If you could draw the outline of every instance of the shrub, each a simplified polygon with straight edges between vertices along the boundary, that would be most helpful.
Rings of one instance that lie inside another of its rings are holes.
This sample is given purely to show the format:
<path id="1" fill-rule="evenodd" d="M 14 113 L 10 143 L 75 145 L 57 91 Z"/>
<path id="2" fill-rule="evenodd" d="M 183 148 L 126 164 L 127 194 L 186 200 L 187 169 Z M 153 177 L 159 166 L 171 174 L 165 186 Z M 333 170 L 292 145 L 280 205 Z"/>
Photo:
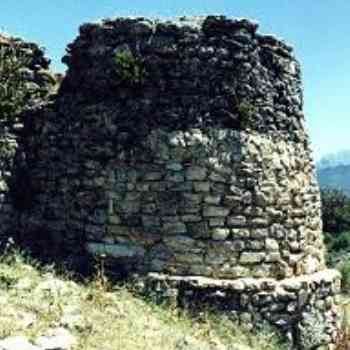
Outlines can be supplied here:
<path id="1" fill-rule="evenodd" d="M 350 290 L 350 258 L 347 258 L 346 260 L 341 263 L 339 269 L 342 275 L 341 286 L 343 291 L 345 292 L 349 292 Z"/>
<path id="2" fill-rule="evenodd" d="M 331 189 L 321 190 L 322 210 L 322 217 L 323 221 L 324 231 L 336 235 L 342 232 L 346 231 L 350 231 L 350 198 L 345 195 L 342 191 Z"/>
<path id="3" fill-rule="evenodd" d="M 116 71 L 121 82 L 132 85 L 138 85 L 143 83 L 145 78 L 146 72 L 142 60 L 134 55 L 130 50 L 125 49 L 125 50 L 118 51 L 115 55 L 114 59 L 116 66 Z"/>
<path id="4" fill-rule="evenodd" d="M 239 115 L 242 121 L 246 123 L 250 123 L 249 122 L 256 112 L 256 109 L 254 105 L 247 101 L 242 101 L 237 105 Z"/>
<path id="5" fill-rule="evenodd" d="M 330 250 L 337 253 L 343 251 L 350 251 L 350 231 L 346 231 L 336 235 L 328 233 L 325 233 L 325 242 L 329 250 Z"/>
<path id="6" fill-rule="evenodd" d="M 23 108 L 28 102 L 31 97 L 31 92 L 22 76 L 23 68 L 27 66 L 29 62 L 27 57 L 14 45 L 9 44 L 5 46 L 0 47 L 0 120 L 8 121 L 12 119 L 21 112 Z"/>

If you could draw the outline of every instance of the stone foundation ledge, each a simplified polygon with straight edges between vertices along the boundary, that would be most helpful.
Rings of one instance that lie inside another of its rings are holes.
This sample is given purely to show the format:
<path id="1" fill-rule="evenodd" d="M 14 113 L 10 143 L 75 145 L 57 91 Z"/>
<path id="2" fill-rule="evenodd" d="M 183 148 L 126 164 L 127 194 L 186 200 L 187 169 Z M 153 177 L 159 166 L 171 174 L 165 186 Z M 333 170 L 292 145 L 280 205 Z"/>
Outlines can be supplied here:
<path id="1" fill-rule="evenodd" d="M 233 319 L 251 328 L 267 324 L 277 328 L 284 334 L 291 343 L 293 349 L 331 349 L 337 338 L 340 318 L 337 305 L 340 291 L 340 273 L 335 270 L 328 269 L 313 274 L 280 280 L 268 278 L 244 278 L 232 280 L 224 280 L 195 276 L 176 276 L 154 273 L 150 273 L 143 279 L 143 285 L 146 293 L 152 297 L 155 302 L 174 302 L 178 306 L 188 308 L 196 312 L 206 307 L 213 308 L 228 315 Z"/>

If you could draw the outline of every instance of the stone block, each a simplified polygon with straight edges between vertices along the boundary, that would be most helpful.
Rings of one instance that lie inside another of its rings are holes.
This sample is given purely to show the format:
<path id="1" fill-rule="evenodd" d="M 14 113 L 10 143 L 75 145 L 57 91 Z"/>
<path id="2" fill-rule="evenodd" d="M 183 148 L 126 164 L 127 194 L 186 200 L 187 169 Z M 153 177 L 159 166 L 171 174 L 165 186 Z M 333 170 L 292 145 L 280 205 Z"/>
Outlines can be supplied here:
<path id="1" fill-rule="evenodd" d="M 203 216 L 206 217 L 225 217 L 229 215 L 230 211 L 229 209 L 223 207 L 215 206 L 205 206 L 203 210 Z"/>
<path id="2" fill-rule="evenodd" d="M 151 216 L 142 216 L 142 225 L 146 228 L 150 228 L 157 227 L 157 228 L 161 226 L 159 217 L 149 215 Z"/>
<path id="3" fill-rule="evenodd" d="M 150 187 L 150 184 L 145 182 L 139 182 L 137 183 L 136 184 L 136 190 L 141 192 L 145 192 L 149 191 Z"/>
<path id="4" fill-rule="evenodd" d="M 216 173 L 211 173 L 209 177 L 210 180 L 214 182 L 228 183 L 226 182 L 228 182 L 226 178 L 220 174 Z"/>
<path id="5" fill-rule="evenodd" d="M 260 228 L 254 228 L 250 230 L 250 237 L 254 239 L 263 239 L 268 237 L 269 233 L 268 229 Z"/>
<path id="6" fill-rule="evenodd" d="M 169 162 L 166 166 L 167 169 L 173 171 L 177 171 L 175 172 L 183 170 L 183 167 L 181 163 L 175 162 Z"/>
<path id="7" fill-rule="evenodd" d="M 166 191 L 168 187 L 168 186 L 167 182 L 163 181 L 153 181 L 155 182 L 150 182 L 150 191 L 154 191 L 159 192 Z"/>
<path id="8" fill-rule="evenodd" d="M 157 205 L 154 203 L 146 203 L 142 205 L 141 211 L 144 213 L 150 214 L 154 214 L 157 210 Z"/>
<path id="9" fill-rule="evenodd" d="M 246 220 L 247 219 L 243 216 L 231 216 L 227 218 L 227 224 L 229 227 L 238 228 L 244 227 L 247 225 Z"/>
<path id="10" fill-rule="evenodd" d="M 249 252 L 243 252 L 241 255 L 240 259 L 240 263 L 244 265 L 255 264 L 261 263 L 264 259 L 265 255 L 265 253 Z"/>
<path id="11" fill-rule="evenodd" d="M 187 224 L 188 230 L 189 233 L 191 237 L 198 239 L 205 239 L 210 238 L 210 231 L 208 225 L 208 224 L 209 223 L 201 221 L 203 222 L 193 223 L 191 223 Z"/>
<path id="12" fill-rule="evenodd" d="M 193 183 L 194 191 L 197 192 L 209 192 L 210 190 L 210 184 L 209 182 L 201 181 L 196 181 L 194 182 Z"/>
<path id="13" fill-rule="evenodd" d="M 218 241 L 226 240 L 229 236 L 231 232 L 230 233 L 230 229 L 224 228 L 214 228 L 212 231 L 212 239 Z"/>
<path id="14" fill-rule="evenodd" d="M 196 181 L 202 181 L 206 179 L 207 175 L 207 169 L 203 167 L 195 166 L 190 166 L 192 167 L 188 167 L 185 172 L 187 180 Z"/>
<path id="15" fill-rule="evenodd" d="M 207 204 L 217 205 L 219 204 L 221 200 L 221 196 L 219 195 L 206 195 L 204 198 L 204 202 Z"/>
<path id="16" fill-rule="evenodd" d="M 163 228 L 165 233 L 173 235 L 174 234 L 182 234 L 187 233 L 187 228 L 185 224 L 180 222 L 175 222 L 177 223 L 165 223 L 163 224 Z"/>
<path id="17" fill-rule="evenodd" d="M 109 223 L 113 225 L 119 225 L 121 223 L 121 219 L 119 215 L 117 215 L 113 214 L 115 215 L 110 215 L 108 218 Z"/>
<path id="18" fill-rule="evenodd" d="M 176 252 L 183 252 L 190 251 L 198 253 L 202 252 L 201 251 L 201 249 L 197 247 L 197 241 L 189 237 L 181 235 L 175 235 L 173 236 L 164 238 L 163 241 L 166 247 Z"/>
<path id="19" fill-rule="evenodd" d="M 143 180 L 146 181 L 158 181 L 162 179 L 163 175 L 161 172 L 146 172 L 143 177 Z"/>
<path id="20" fill-rule="evenodd" d="M 167 174 L 166 178 L 165 176 L 165 181 L 173 182 L 176 183 L 180 183 L 185 181 L 185 178 L 183 174 L 176 172 L 175 172 L 171 174 Z"/>
<path id="21" fill-rule="evenodd" d="M 91 243 L 87 243 L 86 248 L 89 253 L 93 255 L 100 256 L 104 255 L 108 257 L 117 258 L 140 258 L 144 256 L 145 252 L 144 248 L 138 245 L 134 244 L 113 244 Z"/>
<path id="22" fill-rule="evenodd" d="M 128 215 L 138 213 L 140 210 L 140 202 L 138 201 L 122 201 L 118 203 L 118 206 L 117 210 Z"/>
<path id="23" fill-rule="evenodd" d="M 269 238 L 265 240 L 265 246 L 268 251 L 278 251 L 279 249 L 279 244 L 277 240 L 271 239 L 270 240 Z"/>
<path id="24" fill-rule="evenodd" d="M 210 218 L 209 221 L 209 226 L 212 227 L 223 227 L 225 226 L 225 222 L 226 222 L 225 218 Z"/>
<path id="25" fill-rule="evenodd" d="M 199 215 L 191 214 L 187 214 L 189 215 L 183 215 L 181 218 L 183 222 L 188 223 L 186 222 L 192 223 L 196 223 L 201 221 L 202 219 L 203 218 Z"/>

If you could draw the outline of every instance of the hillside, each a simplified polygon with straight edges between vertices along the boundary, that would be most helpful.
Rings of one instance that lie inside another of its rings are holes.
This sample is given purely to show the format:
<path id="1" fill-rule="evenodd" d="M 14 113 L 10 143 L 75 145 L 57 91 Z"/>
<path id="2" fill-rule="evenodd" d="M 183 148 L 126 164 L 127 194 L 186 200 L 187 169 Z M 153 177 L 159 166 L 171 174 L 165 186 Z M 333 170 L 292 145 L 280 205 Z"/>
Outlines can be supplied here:
<path id="1" fill-rule="evenodd" d="M 317 168 L 320 169 L 331 168 L 336 167 L 341 165 L 345 166 L 350 165 L 350 150 L 348 149 L 344 149 L 334 153 L 327 154 L 320 159 L 317 164 Z"/>
<path id="2" fill-rule="evenodd" d="M 338 166 L 323 168 L 319 168 L 317 171 L 317 175 L 321 188 L 326 188 L 339 189 L 343 191 L 350 196 L 350 165 L 338 165 Z"/>
<path id="3" fill-rule="evenodd" d="M 50 349 L 63 350 L 92 350 L 96 349 L 113 350 L 139 350 L 143 349 L 164 350 L 223 350 L 228 349 L 233 350 L 262 349 L 271 350 L 284 349 L 269 332 L 261 333 L 257 337 L 223 316 L 217 317 L 210 312 L 192 317 L 185 311 L 163 306 L 158 306 L 147 301 L 127 285 L 108 283 L 105 276 L 100 272 L 96 277 L 83 280 L 74 279 L 67 273 L 58 273 L 54 267 L 44 267 L 20 254 L 16 254 L 0 256 L 0 346 L 0 350 L 19 349 L 46 350 Z"/>

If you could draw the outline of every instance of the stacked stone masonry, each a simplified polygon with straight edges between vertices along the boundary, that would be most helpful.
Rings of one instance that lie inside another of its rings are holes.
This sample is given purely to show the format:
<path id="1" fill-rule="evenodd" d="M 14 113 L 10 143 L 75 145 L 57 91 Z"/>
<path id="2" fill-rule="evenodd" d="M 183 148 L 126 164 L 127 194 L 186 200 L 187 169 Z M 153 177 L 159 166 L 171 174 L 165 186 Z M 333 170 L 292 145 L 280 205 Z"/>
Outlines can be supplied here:
<path id="1" fill-rule="evenodd" d="M 26 198 L 25 190 L 26 166 L 24 157 L 25 153 L 20 150 L 22 148 L 21 139 L 23 128 L 23 121 L 20 111 L 10 118 L 6 115 L 5 104 L 1 100 L 4 110 L 0 109 L 0 237 L 9 231 L 13 234 L 16 229 L 18 214 L 14 207 L 22 207 Z M 55 78 L 48 69 L 49 65 L 49 61 L 44 55 L 44 53 L 36 44 L 23 41 L 20 39 L 2 35 L 0 33 L 0 58 L 2 66 L 3 62 L 8 55 L 12 55 L 12 62 L 24 62 L 17 74 L 21 76 L 22 83 L 18 85 L 18 88 L 25 90 L 28 95 L 26 99 L 27 106 L 22 106 L 29 108 L 39 102 L 44 101 L 53 89 L 55 82 Z M 14 70 L 8 69 L 8 75 L 3 76 L 7 68 L 1 67 L 0 85 L 2 89 L 2 97 L 8 87 L 7 82 Z M 14 107 L 15 101 L 9 100 L 8 105 L 15 110 L 18 106 Z"/>
<path id="2" fill-rule="evenodd" d="M 246 278 L 222 280 L 196 276 L 188 276 L 184 277 L 156 274 L 150 274 L 144 282 L 147 293 L 152 295 L 154 300 L 160 302 L 166 302 L 197 310 L 202 310 L 206 307 L 214 307 L 222 313 L 239 322 L 249 329 L 256 328 L 263 331 L 266 323 L 274 325 L 287 336 L 293 349 L 333 349 L 332 344 L 337 343 L 339 324 L 336 303 L 340 288 L 340 280 L 338 272 L 331 270 L 324 270 L 310 276 L 306 275 L 281 280 L 260 278 Z"/>
<path id="3" fill-rule="evenodd" d="M 77 39 L 69 45 L 63 61 L 69 66 L 57 95 L 48 102 L 39 104 L 25 111 L 20 153 L 27 169 L 25 177 L 31 203 L 17 211 L 12 227 L 18 227 L 23 236 L 45 238 L 56 248 L 80 255 L 85 251 L 106 258 L 111 269 L 150 275 L 144 284 L 157 295 L 165 295 L 170 290 L 175 291 L 177 301 L 184 303 L 196 300 L 224 305 L 230 314 L 251 315 L 252 322 L 268 321 L 290 335 L 297 346 L 305 349 L 334 342 L 337 318 L 335 313 L 336 295 L 339 291 L 339 275 L 325 268 L 319 193 L 307 134 L 304 127 L 303 102 L 300 66 L 288 45 L 272 36 L 257 34 L 257 23 L 211 16 L 200 18 L 182 18 L 176 21 L 153 21 L 142 18 L 121 18 L 83 25 Z M 319 322 L 321 335 L 307 340 L 308 322 Z"/>

